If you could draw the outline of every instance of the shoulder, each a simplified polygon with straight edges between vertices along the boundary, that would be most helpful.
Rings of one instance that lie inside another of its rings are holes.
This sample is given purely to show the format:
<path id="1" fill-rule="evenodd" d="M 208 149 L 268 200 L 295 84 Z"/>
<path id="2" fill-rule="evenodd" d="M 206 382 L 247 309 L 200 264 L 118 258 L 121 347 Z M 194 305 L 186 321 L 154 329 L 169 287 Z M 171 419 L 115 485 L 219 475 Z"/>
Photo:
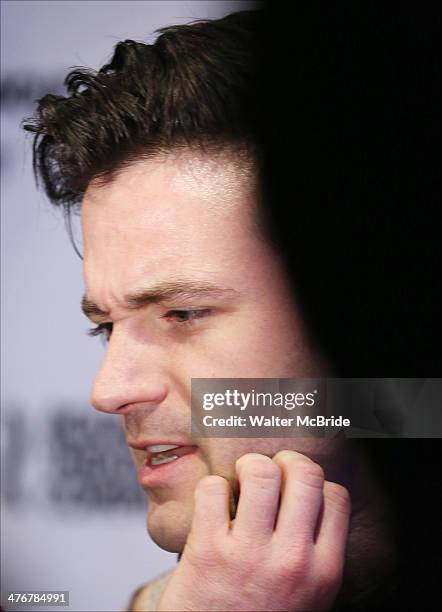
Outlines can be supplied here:
<path id="1" fill-rule="evenodd" d="M 158 603 L 164 589 L 170 577 L 171 572 L 167 572 L 167 573 L 150 582 L 140 586 L 133 594 L 127 608 L 124 612 L 155 612 Z"/>

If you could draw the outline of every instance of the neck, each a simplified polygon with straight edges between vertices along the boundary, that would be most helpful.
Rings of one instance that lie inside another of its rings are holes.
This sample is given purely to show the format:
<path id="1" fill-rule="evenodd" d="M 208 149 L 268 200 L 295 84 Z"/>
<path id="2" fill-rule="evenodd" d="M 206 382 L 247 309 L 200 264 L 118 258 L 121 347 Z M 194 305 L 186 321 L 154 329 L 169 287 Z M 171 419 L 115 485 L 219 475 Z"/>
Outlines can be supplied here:
<path id="1" fill-rule="evenodd" d="M 375 476 L 367 454 L 363 451 L 357 441 L 349 441 L 354 459 L 349 488 L 352 500 L 352 511 L 342 587 L 336 603 L 339 609 L 349 606 L 356 609 L 357 603 L 370 607 L 370 603 L 379 594 L 384 596 L 390 587 L 393 587 L 393 578 L 397 562 L 395 539 L 391 509 L 387 494 L 382 489 Z"/>

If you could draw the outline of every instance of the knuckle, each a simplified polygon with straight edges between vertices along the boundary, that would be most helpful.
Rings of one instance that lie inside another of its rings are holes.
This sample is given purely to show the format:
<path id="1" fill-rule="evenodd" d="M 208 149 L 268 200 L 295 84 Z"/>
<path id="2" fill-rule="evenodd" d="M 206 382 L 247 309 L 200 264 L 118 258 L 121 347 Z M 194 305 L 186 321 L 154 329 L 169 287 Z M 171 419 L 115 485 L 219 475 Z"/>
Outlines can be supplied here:
<path id="1" fill-rule="evenodd" d="M 279 451 L 273 456 L 273 460 L 279 462 L 283 464 L 288 464 L 292 463 L 296 461 L 304 461 L 314 463 L 311 459 L 305 455 L 296 451 L 283 449 Z"/>
<path id="2" fill-rule="evenodd" d="M 296 581 L 302 581 L 306 579 L 310 572 L 310 554 L 306 549 L 300 548 L 295 548 L 297 549 L 287 551 L 283 554 L 280 555 L 276 565 L 276 572 L 278 577 L 283 580 L 287 579 L 290 580 L 296 579 Z"/>
<path id="3" fill-rule="evenodd" d="M 242 468 L 255 462 L 266 462 L 271 461 L 267 456 L 257 453 L 249 452 L 251 453 L 246 453 L 240 456 L 236 461 L 236 465 L 238 468 Z"/>
<path id="4" fill-rule="evenodd" d="M 190 533 L 185 547 L 186 557 L 193 566 L 202 566 L 206 568 L 219 567 L 222 565 L 224 557 L 222 547 L 218 539 L 214 538 L 202 538 L 192 532 Z"/>
<path id="5" fill-rule="evenodd" d="M 319 581 L 322 586 L 328 589 L 334 589 L 339 586 L 342 580 L 342 574 L 343 574 L 341 565 L 337 562 L 333 562 L 329 563 L 323 563 L 320 569 L 319 574 Z"/>
<path id="6" fill-rule="evenodd" d="M 226 480 L 220 476 L 214 475 L 209 475 L 205 476 L 199 480 L 195 488 L 195 497 L 205 496 L 210 495 L 219 495 L 224 493 Z"/>
<path id="7" fill-rule="evenodd" d="M 266 480 L 275 480 L 280 478 L 280 470 L 276 464 L 269 458 L 263 455 L 255 454 L 249 453 L 251 454 L 243 455 L 236 463 L 237 469 L 244 475 L 251 478 Z"/>
<path id="8" fill-rule="evenodd" d="M 226 555 L 226 551 L 224 546 L 224 542 L 219 538 L 215 537 L 210 544 L 211 544 L 210 551 L 206 554 L 210 555 L 210 559 L 212 560 L 215 565 L 219 566 L 225 561 Z"/>
<path id="9" fill-rule="evenodd" d="M 312 551 L 311 547 L 308 542 L 299 541 L 291 546 L 287 546 L 286 562 L 297 570 L 300 571 L 309 567 L 310 566 Z"/>
<path id="10" fill-rule="evenodd" d="M 333 482 L 326 481 L 324 484 L 324 496 L 327 500 L 327 501 L 333 505 L 335 509 L 343 513 L 347 514 L 350 512 L 351 502 L 350 494 L 348 490 L 343 486 Z"/>
<path id="11" fill-rule="evenodd" d="M 275 547 L 272 551 L 273 561 L 281 571 L 300 571 L 304 569 L 309 568 L 314 558 L 314 547 L 308 540 L 295 538 L 275 539 L 274 545 Z"/>
<path id="12" fill-rule="evenodd" d="M 322 488 L 324 484 L 324 480 L 325 476 L 323 468 L 318 464 L 311 461 L 299 461 L 296 467 L 297 477 L 304 483 L 318 488 Z"/>
<path id="13" fill-rule="evenodd" d="M 275 462 L 282 467 L 295 470 L 301 474 L 305 474 L 307 478 L 310 474 L 312 479 L 324 479 L 324 471 L 322 467 L 305 455 L 295 451 L 283 450 L 275 454 L 273 458 L 274 462 Z"/>

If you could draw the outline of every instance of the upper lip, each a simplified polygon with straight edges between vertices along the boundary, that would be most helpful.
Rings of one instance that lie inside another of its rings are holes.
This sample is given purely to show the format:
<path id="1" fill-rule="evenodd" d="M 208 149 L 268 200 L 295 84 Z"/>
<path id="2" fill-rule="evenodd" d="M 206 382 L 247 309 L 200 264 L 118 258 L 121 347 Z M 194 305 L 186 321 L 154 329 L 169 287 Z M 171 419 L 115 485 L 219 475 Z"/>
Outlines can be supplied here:
<path id="1" fill-rule="evenodd" d="M 147 446 L 168 445 L 173 445 L 178 447 L 187 446 L 197 446 L 187 441 L 179 441 L 167 440 L 161 439 L 163 440 L 127 440 L 128 446 L 136 450 L 144 451 L 145 455 L 144 461 L 149 463 L 154 455 L 155 454 L 148 450 Z"/>
<path id="2" fill-rule="evenodd" d="M 165 445 L 184 446 L 196 446 L 192 442 L 186 441 L 164 440 L 166 439 L 156 440 L 148 439 L 150 440 L 127 440 L 127 444 L 132 448 L 138 450 L 144 450 L 145 452 L 147 446 Z"/>

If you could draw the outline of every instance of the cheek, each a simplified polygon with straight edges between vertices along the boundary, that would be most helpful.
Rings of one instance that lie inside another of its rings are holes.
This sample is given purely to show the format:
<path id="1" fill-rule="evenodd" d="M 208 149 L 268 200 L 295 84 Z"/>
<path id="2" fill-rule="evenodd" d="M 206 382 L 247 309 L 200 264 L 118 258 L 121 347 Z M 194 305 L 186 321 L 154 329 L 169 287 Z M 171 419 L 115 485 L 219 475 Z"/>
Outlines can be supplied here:
<path id="1" fill-rule="evenodd" d="M 238 458 L 247 453 L 260 453 L 271 457 L 285 444 L 281 439 L 267 438 L 212 438 L 203 441 L 201 446 L 208 463 L 210 473 L 222 476 L 231 482 L 235 477 L 235 463 Z M 293 444 L 293 440 L 286 442 Z"/>
<path id="2" fill-rule="evenodd" d="M 144 461 L 144 457 L 141 452 L 138 452 L 133 449 L 129 448 L 132 460 L 134 464 L 136 469 L 140 468 Z"/>
<path id="3" fill-rule="evenodd" d="M 216 338 L 214 344 L 221 359 L 217 362 L 223 365 L 231 377 L 253 377 L 257 378 L 266 377 L 288 377 L 298 375 L 298 366 L 308 355 L 308 348 L 302 341 L 292 321 L 287 317 L 284 321 L 284 315 L 278 317 L 269 312 L 259 312 L 254 314 L 242 313 L 237 317 L 235 323 Z"/>
<path id="4" fill-rule="evenodd" d="M 269 378 L 280 378 L 311 375 L 313 371 L 314 356 L 302 338 L 290 314 L 275 316 L 271 310 L 261 311 L 245 308 L 239 312 L 214 318 L 210 328 L 202 330 L 190 342 L 174 345 L 167 362 L 169 375 L 173 380 L 172 386 L 176 390 L 181 389 L 180 394 L 183 400 L 187 399 L 186 390 L 192 378 Z"/>

